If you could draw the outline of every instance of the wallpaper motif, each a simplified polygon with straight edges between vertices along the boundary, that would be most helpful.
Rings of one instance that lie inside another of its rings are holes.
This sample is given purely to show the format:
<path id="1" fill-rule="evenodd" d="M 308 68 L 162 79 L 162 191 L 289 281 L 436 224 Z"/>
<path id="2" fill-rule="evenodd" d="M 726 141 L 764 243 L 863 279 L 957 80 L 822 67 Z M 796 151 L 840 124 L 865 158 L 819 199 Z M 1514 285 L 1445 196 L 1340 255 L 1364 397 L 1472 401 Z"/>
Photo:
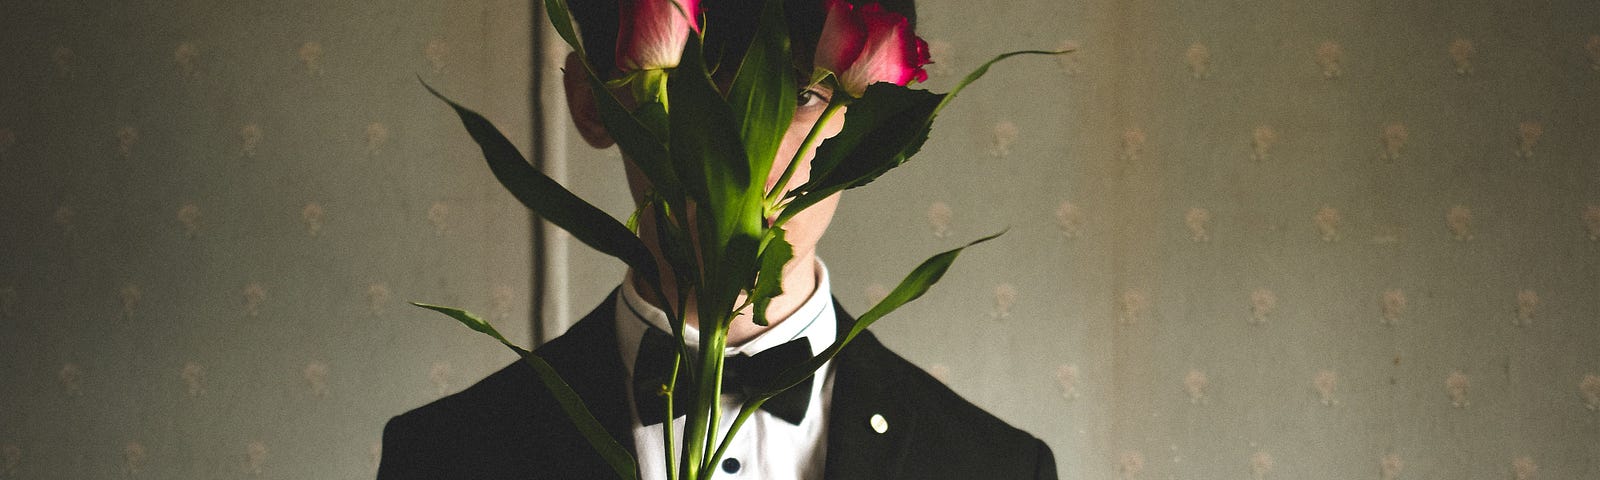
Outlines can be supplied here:
<path id="1" fill-rule="evenodd" d="M 454 117 L 416 82 L 419 76 L 492 117 L 520 144 L 529 137 L 529 12 L 527 3 L 488 0 L 467 2 L 406 1 L 326 4 L 237 2 L 11 2 L 0 20 L 0 206 L 0 353 L 0 478 L 372 478 L 381 454 L 380 433 L 387 418 L 468 386 L 513 360 L 496 346 L 403 302 L 455 303 L 492 317 L 511 336 L 529 342 L 530 228 L 526 211 L 498 187 Z"/>

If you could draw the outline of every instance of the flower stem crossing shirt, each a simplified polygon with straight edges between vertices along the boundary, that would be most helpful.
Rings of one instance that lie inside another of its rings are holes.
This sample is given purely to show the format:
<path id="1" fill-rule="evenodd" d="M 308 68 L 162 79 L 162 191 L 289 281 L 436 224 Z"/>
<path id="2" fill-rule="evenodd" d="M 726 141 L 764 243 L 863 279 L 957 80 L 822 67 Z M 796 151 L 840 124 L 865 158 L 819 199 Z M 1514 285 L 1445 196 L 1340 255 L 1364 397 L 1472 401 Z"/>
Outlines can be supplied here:
<path id="1" fill-rule="evenodd" d="M 805 415 L 798 424 L 792 424 L 763 410 L 757 410 L 741 428 L 717 468 L 716 478 L 738 479 L 809 480 L 821 479 L 824 471 L 828 416 L 833 380 L 833 367 L 830 361 L 817 372 L 819 380 L 810 383 L 811 393 Z M 797 311 L 745 343 L 725 348 L 725 356 L 752 355 L 798 338 L 807 338 L 813 354 L 823 351 L 833 343 L 838 333 L 827 268 L 818 260 L 816 288 Z M 630 281 L 625 280 L 619 290 L 615 316 L 619 352 L 627 374 L 626 385 L 631 385 L 640 342 L 648 328 L 671 333 L 666 312 L 644 300 Z M 633 400 L 631 388 L 625 388 L 629 395 L 633 439 L 642 480 L 666 480 L 668 476 L 665 462 L 662 424 L 643 426 Z M 724 394 L 720 400 L 719 442 L 737 415 L 743 399 L 733 394 Z M 686 416 L 673 419 L 675 443 L 681 450 Z M 690 350 L 698 350 L 698 329 L 685 325 L 685 339 Z"/>

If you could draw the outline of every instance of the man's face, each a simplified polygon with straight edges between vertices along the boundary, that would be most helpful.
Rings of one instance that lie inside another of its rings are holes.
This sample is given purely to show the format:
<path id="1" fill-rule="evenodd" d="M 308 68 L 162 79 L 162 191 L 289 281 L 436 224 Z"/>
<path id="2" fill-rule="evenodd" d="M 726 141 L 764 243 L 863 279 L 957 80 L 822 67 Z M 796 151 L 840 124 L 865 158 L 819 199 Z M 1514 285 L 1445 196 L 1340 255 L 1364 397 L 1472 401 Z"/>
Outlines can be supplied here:
<path id="1" fill-rule="evenodd" d="M 771 172 L 766 182 L 769 192 L 795 155 L 805 138 L 819 119 L 832 97 L 831 89 L 819 85 L 796 93 L 796 112 L 781 144 Z M 588 144 L 597 148 L 609 148 L 613 143 L 600 120 L 581 61 L 575 53 L 567 58 L 564 78 L 569 109 L 580 134 Z M 796 259 L 809 261 L 815 253 L 815 247 L 825 232 L 837 208 L 838 198 L 837 194 L 811 206 L 785 223 L 786 240 L 791 243 Z M 792 189 L 809 181 L 810 164 L 815 154 L 816 144 L 837 134 L 843 126 L 845 109 L 840 109 L 825 126 L 818 141 L 800 157 L 801 163 L 785 188 Z M 648 185 L 642 173 L 629 162 L 627 166 L 628 182 L 636 204 L 641 202 Z M 619 94 L 627 94 L 624 88 Z"/>
<path id="2" fill-rule="evenodd" d="M 767 190 L 770 191 L 803 143 L 805 138 L 818 120 L 831 99 L 833 92 L 825 86 L 820 85 L 800 92 L 796 98 L 797 105 L 796 112 L 782 142 L 771 172 L 767 180 Z M 839 195 L 835 194 L 791 218 L 784 226 L 786 240 L 793 246 L 797 258 L 808 259 L 813 255 L 817 244 L 826 230 L 837 208 Z M 790 190 L 809 181 L 810 167 L 818 144 L 824 139 L 833 137 L 843 128 L 845 108 L 840 110 L 824 126 L 819 139 L 800 158 L 800 164 L 785 187 Z"/>

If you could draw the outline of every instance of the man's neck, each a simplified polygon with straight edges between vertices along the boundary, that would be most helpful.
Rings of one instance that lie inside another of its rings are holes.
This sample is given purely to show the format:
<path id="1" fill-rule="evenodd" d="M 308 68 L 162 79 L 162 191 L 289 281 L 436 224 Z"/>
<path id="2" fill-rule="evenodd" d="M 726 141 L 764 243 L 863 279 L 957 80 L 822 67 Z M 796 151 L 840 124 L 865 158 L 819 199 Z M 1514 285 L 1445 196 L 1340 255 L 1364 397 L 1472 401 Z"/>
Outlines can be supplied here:
<path id="1" fill-rule="evenodd" d="M 815 292 L 818 281 L 817 261 L 813 252 L 797 256 L 784 268 L 782 282 L 783 292 L 770 302 L 766 311 L 766 318 L 770 320 L 768 327 L 755 324 L 750 313 L 751 307 L 747 307 L 735 316 L 728 329 L 727 341 L 729 346 L 738 346 L 786 320 L 802 307 Z M 628 277 L 637 292 L 654 306 L 676 314 L 676 297 L 667 302 L 655 295 L 656 290 L 647 286 L 644 279 L 630 272 Z M 685 324 L 698 328 L 699 317 L 695 302 L 691 294 L 684 312 Z M 679 289 L 669 273 L 661 277 L 661 291 L 674 295 Z M 742 295 L 737 302 L 744 303 Z"/>

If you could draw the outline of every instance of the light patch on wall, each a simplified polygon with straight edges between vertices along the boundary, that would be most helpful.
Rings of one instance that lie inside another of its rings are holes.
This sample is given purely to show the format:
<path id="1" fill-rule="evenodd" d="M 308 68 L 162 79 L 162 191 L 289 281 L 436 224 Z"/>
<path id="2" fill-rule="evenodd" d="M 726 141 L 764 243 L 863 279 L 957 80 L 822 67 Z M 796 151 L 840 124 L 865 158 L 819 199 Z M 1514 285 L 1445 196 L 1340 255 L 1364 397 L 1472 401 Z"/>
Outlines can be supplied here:
<path id="1" fill-rule="evenodd" d="M 1398 480 L 1405 467 L 1403 459 L 1397 453 L 1390 453 L 1380 458 L 1380 476 L 1381 480 Z"/>
<path id="2" fill-rule="evenodd" d="M 366 304 L 368 313 L 373 316 L 379 316 L 383 315 L 387 304 L 391 296 L 391 293 L 387 285 L 383 283 L 372 283 L 367 286 L 365 293 Z"/>
<path id="3" fill-rule="evenodd" d="M 390 132 L 388 128 L 385 124 L 378 122 L 372 122 L 367 125 L 364 130 L 365 146 L 365 152 L 367 156 L 376 156 L 381 152 L 382 148 L 388 141 L 390 137 Z"/>
<path id="4" fill-rule="evenodd" d="M 16 318 L 18 306 L 20 299 L 18 292 L 14 286 L 7 285 L 0 288 L 0 318 Z"/>
<path id="5" fill-rule="evenodd" d="M 301 44 L 296 53 L 304 72 L 313 77 L 321 76 L 323 72 L 323 63 L 324 51 L 322 46 L 319 42 L 313 41 L 308 41 Z"/>
<path id="6" fill-rule="evenodd" d="M 1476 55 L 1476 50 L 1472 41 L 1464 38 L 1457 38 L 1450 43 L 1447 49 L 1449 55 L 1454 65 L 1455 74 L 1465 76 L 1474 73 L 1474 59 Z"/>
<path id="7" fill-rule="evenodd" d="M 1321 73 L 1324 79 L 1335 79 L 1343 76 L 1344 52 L 1342 46 L 1338 43 L 1331 41 L 1324 41 L 1316 47 L 1314 57 L 1317 64 L 1321 69 Z"/>
<path id="8" fill-rule="evenodd" d="M 1271 290 L 1263 287 L 1255 289 L 1250 296 L 1250 317 L 1247 323 L 1251 325 L 1264 325 L 1277 312 L 1279 299 L 1276 294 Z"/>
<path id="9" fill-rule="evenodd" d="M 262 284 L 258 282 L 250 282 L 242 288 L 241 292 L 243 299 L 243 304 L 246 316 L 255 317 L 259 316 L 262 307 L 268 296 L 267 288 Z"/>
<path id="10" fill-rule="evenodd" d="M 1341 230 L 1341 225 L 1343 220 L 1342 213 L 1337 209 L 1330 206 L 1323 206 L 1313 214 L 1312 219 L 1321 239 L 1325 242 L 1336 242 L 1342 239 Z"/>
<path id="11" fill-rule="evenodd" d="M 69 234 L 73 231 L 75 223 L 74 222 L 76 214 L 75 210 L 67 205 L 59 205 L 56 209 L 52 216 L 52 220 L 58 227 L 63 234 Z"/>
<path id="12" fill-rule="evenodd" d="M 993 303 L 994 309 L 990 315 L 990 319 L 1003 319 L 1009 317 L 1011 309 L 1019 298 L 1019 294 L 1014 286 L 1008 283 L 1001 283 L 994 288 L 993 293 Z"/>
<path id="13" fill-rule="evenodd" d="M 238 132 L 238 137 L 240 144 L 240 156 L 244 158 L 254 158 L 257 154 L 257 150 L 264 137 L 264 133 L 261 127 L 255 123 L 252 123 L 241 126 Z"/>
<path id="14" fill-rule="evenodd" d="M 1334 407 L 1338 406 L 1340 402 L 1335 396 L 1339 380 L 1339 376 L 1335 371 L 1326 369 L 1317 371 L 1312 380 L 1312 384 L 1313 390 L 1317 393 L 1319 403 L 1326 407 Z"/>
<path id="15" fill-rule="evenodd" d="M 180 378 L 185 384 L 187 395 L 192 398 L 197 398 L 206 394 L 205 378 L 206 372 L 205 367 L 192 360 L 185 363 L 180 372 Z"/>
<path id="16" fill-rule="evenodd" d="M 125 321 L 130 321 L 134 318 L 143 299 L 143 293 L 142 288 L 138 285 L 129 283 L 122 286 L 118 292 L 118 297 L 121 305 L 120 314 L 120 318 Z"/>
<path id="17" fill-rule="evenodd" d="M 869 305 L 876 305 L 885 299 L 890 292 L 882 283 L 874 283 L 866 286 L 863 290 L 863 295 Z"/>
<path id="18" fill-rule="evenodd" d="M 1405 316 L 1409 307 L 1409 301 L 1407 295 L 1402 289 L 1397 288 L 1393 288 L 1383 292 L 1380 298 L 1380 308 L 1381 314 L 1380 323 L 1387 326 L 1396 326 Z"/>
<path id="19" fill-rule="evenodd" d="M 509 321 L 513 313 L 514 308 L 513 306 L 516 295 L 514 291 L 510 286 L 504 285 L 497 285 L 491 290 L 490 309 L 490 315 L 492 320 L 496 322 L 505 322 Z"/>
<path id="20" fill-rule="evenodd" d="M 1055 373 L 1055 377 L 1060 393 L 1064 399 L 1070 401 L 1080 398 L 1079 384 L 1081 380 L 1081 375 L 1079 367 L 1074 364 L 1064 364 L 1058 366 Z"/>
<path id="21" fill-rule="evenodd" d="M 1189 235 L 1189 241 L 1198 243 L 1210 241 L 1211 237 L 1209 230 L 1209 226 L 1211 219 L 1211 213 L 1206 209 L 1198 207 L 1191 207 L 1185 212 L 1184 219 L 1184 223 Z"/>
<path id="22" fill-rule="evenodd" d="M 1469 241 L 1474 238 L 1473 229 L 1473 213 L 1471 209 L 1465 206 L 1457 205 L 1450 208 L 1446 214 L 1446 224 L 1451 234 L 1455 240 L 1462 241 Z"/>
<path id="23" fill-rule="evenodd" d="M 441 201 L 437 201 L 431 204 L 426 214 L 427 221 L 434 226 L 436 236 L 442 236 L 447 232 L 449 225 L 448 218 L 449 220 L 450 209 L 448 205 Z"/>
<path id="24" fill-rule="evenodd" d="M 1065 75 L 1069 77 L 1076 76 L 1082 72 L 1082 66 L 1080 57 L 1081 47 L 1078 41 L 1072 40 L 1065 40 L 1057 46 L 1057 51 L 1071 52 L 1062 54 L 1055 56 L 1058 67 L 1062 70 Z"/>
<path id="25" fill-rule="evenodd" d="M 422 50 L 423 56 L 431 66 L 434 73 L 440 73 L 446 68 L 446 60 L 450 52 L 449 44 L 442 39 L 438 38 L 432 38 L 427 43 Z"/>
<path id="26" fill-rule="evenodd" d="M 265 465 L 268 458 L 269 452 L 268 446 L 263 442 L 259 440 L 253 440 L 246 445 L 241 464 L 241 471 L 246 474 L 259 476 L 263 474 Z"/>
<path id="27" fill-rule="evenodd" d="M 61 78 L 73 78 L 78 67 L 78 58 L 74 50 L 66 46 L 59 46 L 53 50 L 51 56 L 52 64 L 54 65 L 57 76 Z"/>
<path id="28" fill-rule="evenodd" d="M 1264 480 L 1273 469 L 1275 465 L 1274 459 L 1269 453 L 1262 451 L 1258 451 L 1252 455 L 1249 462 L 1252 480 Z"/>
<path id="29" fill-rule="evenodd" d="M 173 60 L 179 74 L 186 78 L 193 78 L 198 76 L 199 71 L 198 62 L 200 53 L 200 49 L 195 43 L 185 41 L 180 43 L 175 47 L 173 55 Z"/>
<path id="30" fill-rule="evenodd" d="M 1450 373 L 1445 380 L 1446 392 L 1448 394 L 1452 407 L 1457 408 L 1465 408 L 1470 406 L 1470 401 L 1468 395 L 1471 385 L 1470 378 L 1459 370 Z"/>
<path id="31" fill-rule="evenodd" d="M 329 390 L 328 380 L 330 367 L 325 363 L 315 360 L 306 364 L 302 369 L 302 377 L 308 388 L 309 393 L 316 397 L 323 397 L 327 395 Z"/>
<path id="32" fill-rule="evenodd" d="M 1117 323 L 1127 325 L 1138 323 L 1147 315 L 1149 308 L 1149 302 L 1146 293 L 1140 289 L 1127 289 L 1117 299 Z"/>
<path id="33" fill-rule="evenodd" d="M 1185 50 L 1184 57 L 1184 61 L 1188 68 L 1193 79 L 1204 79 L 1210 77 L 1211 59 L 1211 53 L 1209 49 L 1206 45 L 1199 43 L 1194 43 Z"/>
<path id="34" fill-rule="evenodd" d="M 1584 46 L 1584 49 L 1588 56 L 1591 69 L 1600 73 L 1600 34 L 1590 36 Z"/>
<path id="35" fill-rule="evenodd" d="M 6 154 L 9 150 L 17 144 L 17 136 L 15 132 L 8 128 L 0 128 L 0 155 Z"/>
<path id="36" fill-rule="evenodd" d="M 1518 327 L 1531 327 L 1538 313 L 1540 302 L 1540 296 L 1536 291 L 1529 289 L 1521 289 L 1516 294 L 1516 314 L 1512 324 Z"/>
<path id="37" fill-rule="evenodd" d="M 202 213 L 200 207 L 192 202 L 187 202 L 180 206 L 176 213 L 176 218 L 181 228 L 185 238 L 194 238 L 197 234 L 201 226 L 201 217 Z"/>
<path id="38" fill-rule="evenodd" d="M 21 447 L 14 443 L 0 444 L 0 473 L 4 474 L 5 478 L 13 478 L 16 474 L 17 470 L 23 459 L 23 451 Z"/>
<path id="39" fill-rule="evenodd" d="M 435 393 L 442 396 L 448 392 L 451 386 L 452 370 L 451 363 L 442 361 L 437 362 L 430 366 L 427 377 L 429 381 L 434 387 Z"/>
<path id="40" fill-rule="evenodd" d="M 1600 205 L 1587 205 L 1581 215 L 1582 220 L 1587 232 L 1587 238 L 1592 241 L 1600 241 Z"/>
<path id="41" fill-rule="evenodd" d="M 1197 369 L 1191 369 L 1186 374 L 1182 382 L 1183 391 L 1185 392 L 1191 404 L 1204 404 L 1209 402 L 1207 396 L 1210 383 L 1209 378 L 1205 372 Z"/>
<path id="42" fill-rule="evenodd" d="M 130 441 L 124 445 L 121 454 L 121 470 L 126 475 L 136 475 L 142 472 L 146 466 L 148 461 L 148 455 L 146 447 L 142 443 L 135 441 Z"/>
<path id="43" fill-rule="evenodd" d="M 1121 138 L 1121 147 L 1119 159 L 1126 161 L 1136 161 L 1140 159 L 1147 139 L 1147 135 L 1142 129 L 1136 128 L 1130 128 L 1123 131 Z"/>
<path id="44" fill-rule="evenodd" d="M 64 364 L 58 372 L 58 380 L 64 393 L 68 396 L 73 397 L 82 396 L 83 384 L 85 374 L 82 368 L 78 364 L 69 362 Z"/>
<path id="45" fill-rule="evenodd" d="M 1064 238 L 1071 239 L 1076 239 L 1081 237 L 1084 233 L 1085 221 L 1085 214 L 1081 208 L 1069 201 L 1063 201 L 1056 210 L 1054 214 L 1057 225 Z"/>
<path id="46" fill-rule="evenodd" d="M 1379 138 L 1381 147 L 1379 155 L 1379 160 L 1390 161 L 1399 161 L 1409 138 L 1409 132 L 1406 126 L 1400 123 L 1388 123 L 1381 128 Z"/>
<path id="47" fill-rule="evenodd" d="M 116 152 L 119 158 L 126 159 L 131 156 L 140 139 L 140 132 L 135 126 L 121 126 L 114 133 L 114 137 L 116 141 Z"/>
<path id="48" fill-rule="evenodd" d="M 1119 480 L 1138 480 L 1141 476 L 1145 468 L 1145 459 L 1141 452 L 1137 451 L 1124 451 L 1119 454 L 1116 469 Z"/>
<path id="49" fill-rule="evenodd" d="M 1514 480 L 1533 480 L 1536 478 L 1539 468 L 1536 462 L 1530 456 L 1520 456 L 1512 460 L 1511 465 Z"/>
<path id="50" fill-rule="evenodd" d="M 1534 149 L 1538 144 L 1544 133 L 1544 128 L 1542 122 L 1531 120 L 1521 121 L 1516 130 L 1515 140 L 1517 144 L 1516 157 L 1524 159 L 1531 159 L 1534 155 Z"/>
<path id="51" fill-rule="evenodd" d="M 308 236 L 313 237 L 317 237 L 322 229 L 324 216 L 324 208 L 318 203 L 313 201 L 308 203 L 301 209 L 301 217 L 305 225 Z"/>
<path id="52" fill-rule="evenodd" d="M 1276 131 L 1272 126 L 1266 125 L 1259 125 L 1252 130 L 1251 139 L 1251 144 L 1252 152 L 1250 156 L 1251 160 L 1258 161 L 1266 161 L 1270 159 L 1273 146 L 1278 142 L 1278 135 Z"/>
<path id="53" fill-rule="evenodd" d="M 948 365 L 942 364 L 933 364 L 928 368 L 928 373 L 937 380 L 942 383 L 948 384 L 951 378 L 951 369 Z"/>
<path id="54" fill-rule="evenodd" d="M 1018 139 L 1020 134 L 1019 130 L 1016 124 L 1010 121 L 1002 121 L 995 124 L 991 131 L 989 154 L 994 157 L 1002 158 L 1010 155 L 1012 147 Z"/>
<path id="55" fill-rule="evenodd" d="M 1600 411 L 1600 375 L 1590 373 L 1584 376 L 1578 385 L 1579 393 L 1585 404 L 1585 408 L 1592 411 Z"/>
<path id="56" fill-rule="evenodd" d="M 934 201 L 929 207 L 926 214 L 927 222 L 932 233 L 935 238 L 946 238 L 950 235 L 953 224 L 953 211 L 949 205 L 941 201 Z"/>

